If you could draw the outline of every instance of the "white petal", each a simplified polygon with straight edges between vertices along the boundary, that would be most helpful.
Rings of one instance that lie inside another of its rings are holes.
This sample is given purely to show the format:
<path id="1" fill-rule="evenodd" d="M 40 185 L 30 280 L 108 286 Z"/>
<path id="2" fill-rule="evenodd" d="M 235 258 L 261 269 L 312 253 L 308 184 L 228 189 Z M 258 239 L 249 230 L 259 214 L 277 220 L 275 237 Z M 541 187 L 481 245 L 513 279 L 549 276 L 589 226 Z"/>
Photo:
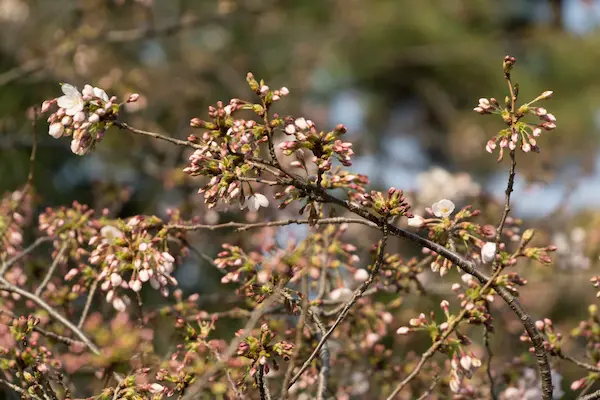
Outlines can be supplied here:
<path id="1" fill-rule="evenodd" d="M 251 196 L 247 198 L 247 205 L 248 209 L 252 212 L 257 212 L 260 206 L 261 205 L 259 205 L 255 196 Z"/>
<path id="2" fill-rule="evenodd" d="M 92 86 L 88 84 L 86 84 L 83 89 L 82 91 L 82 95 L 91 96 L 95 95 L 94 94 L 94 91 Z"/>
<path id="3" fill-rule="evenodd" d="M 62 85 L 61 88 L 64 94 L 68 96 L 72 96 L 79 93 L 78 89 L 74 86 L 66 83 Z"/>
<path id="4" fill-rule="evenodd" d="M 57 104 L 59 107 L 67 109 L 73 106 L 74 102 L 72 97 L 66 95 L 59 97 L 57 100 Z"/>
<path id="5" fill-rule="evenodd" d="M 94 87 L 93 90 L 94 96 L 95 96 L 101 99 L 106 102 L 110 101 L 109 100 L 109 98 L 105 91 L 103 89 L 96 87 Z"/>
<path id="6" fill-rule="evenodd" d="M 259 206 L 264 207 L 268 207 L 269 205 L 269 201 L 266 196 L 258 193 L 254 195 Z"/>

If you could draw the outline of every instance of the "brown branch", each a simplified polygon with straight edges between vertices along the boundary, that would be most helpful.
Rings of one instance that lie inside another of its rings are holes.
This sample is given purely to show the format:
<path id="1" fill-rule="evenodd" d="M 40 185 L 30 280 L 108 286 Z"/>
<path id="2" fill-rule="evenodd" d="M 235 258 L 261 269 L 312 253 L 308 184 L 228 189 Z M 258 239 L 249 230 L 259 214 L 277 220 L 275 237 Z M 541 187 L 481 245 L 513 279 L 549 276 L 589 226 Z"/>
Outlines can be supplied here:
<path id="1" fill-rule="evenodd" d="M 185 146 L 197 149 L 202 147 L 186 140 L 182 140 L 169 137 L 158 133 L 146 131 L 140 129 L 134 128 L 127 124 L 123 122 L 118 121 L 114 121 L 114 125 L 120 128 L 131 132 L 137 134 L 148 136 L 175 144 L 181 146 Z"/>
<path id="2" fill-rule="evenodd" d="M 235 228 L 239 231 L 243 231 L 256 228 L 270 227 L 291 225 L 295 224 L 300 225 L 306 225 L 312 223 L 308 219 L 291 219 L 287 220 L 283 220 L 266 222 L 254 223 L 227 222 L 227 223 L 213 225 L 199 224 L 189 225 L 173 224 L 165 225 L 165 228 L 171 230 L 193 231 L 200 230 L 215 230 L 227 228 Z M 312 221 L 313 224 L 319 225 L 334 224 L 342 224 L 346 223 L 351 224 L 360 224 L 369 226 L 377 229 L 377 225 L 363 219 L 335 217 L 333 218 L 324 218 L 316 221 Z"/>
<path id="3" fill-rule="evenodd" d="M 260 395 L 260 399 L 263 400 L 272 400 L 272 399 L 268 385 L 266 381 L 265 380 L 265 369 L 264 365 L 260 365 L 259 368 L 257 376 L 257 381 L 259 389 Z"/>
<path id="4" fill-rule="evenodd" d="M 600 399 L 600 390 L 597 391 L 579 398 L 579 400 L 596 400 Z"/>
<path id="5" fill-rule="evenodd" d="M 3 290 L 16 293 L 30 300 L 48 312 L 49 315 L 72 331 L 95 355 L 100 355 L 100 350 L 85 334 L 82 330 L 78 328 L 65 317 L 57 311 L 51 306 L 38 296 L 25 290 L 15 286 L 2 277 L 0 277 L 0 290 Z"/>

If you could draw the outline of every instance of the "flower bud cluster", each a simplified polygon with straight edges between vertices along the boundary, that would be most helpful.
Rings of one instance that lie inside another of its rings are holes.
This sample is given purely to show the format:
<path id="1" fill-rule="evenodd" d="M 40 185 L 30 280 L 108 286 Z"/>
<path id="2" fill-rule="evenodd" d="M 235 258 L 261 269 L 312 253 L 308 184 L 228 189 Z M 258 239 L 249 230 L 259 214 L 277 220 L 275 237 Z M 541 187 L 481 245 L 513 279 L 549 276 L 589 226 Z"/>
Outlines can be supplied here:
<path id="1" fill-rule="evenodd" d="M 313 154 L 311 162 L 316 165 L 320 173 L 331 169 L 333 159 L 337 159 L 343 166 L 352 166 L 351 157 L 354 153 L 351 142 L 344 142 L 339 138 L 346 133 L 347 129 L 344 125 L 337 125 L 332 131 L 326 132 L 317 130 L 314 123 L 308 119 L 287 117 L 284 122 L 284 133 L 290 136 L 294 136 L 295 140 L 291 141 L 284 141 L 279 144 L 279 149 L 283 151 L 283 154 L 289 156 L 301 149 L 309 149 Z"/>
<path id="2" fill-rule="evenodd" d="M 5 194 L 0 201 L 0 248 L 10 257 L 16 255 L 22 247 L 23 241 L 23 228 L 31 212 L 31 196 L 20 190 Z"/>
<path id="3" fill-rule="evenodd" d="M 270 329 L 266 323 L 261 326 L 259 335 L 253 335 L 249 336 L 238 345 L 237 355 L 252 360 L 250 368 L 250 376 L 254 376 L 258 370 L 259 366 L 263 367 L 266 375 L 270 370 L 269 363 L 276 371 L 278 368 L 278 364 L 274 356 L 278 355 L 285 360 L 289 360 L 293 353 L 294 345 L 285 341 L 281 341 L 271 344 L 275 336 L 274 332 Z"/>
<path id="4" fill-rule="evenodd" d="M 39 230 L 53 238 L 55 249 L 60 249 L 64 244 L 70 252 L 70 256 L 79 262 L 88 253 L 85 248 L 90 238 L 97 233 L 97 229 L 94 225 L 93 217 L 95 212 L 87 206 L 74 201 L 71 208 L 61 207 L 57 209 L 47 208 L 44 212 L 39 215 Z"/>
<path id="5" fill-rule="evenodd" d="M 510 96 L 506 97 L 505 106 L 501 105 L 495 98 L 480 98 L 478 104 L 473 110 L 480 114 L 498 114 L 510 128 L 501 130 L 498 134 L 488 141 L 486 145 L 486 151 L 491 153 L 498 147 L 500 148 L 499 161 L 503 158 L 503 152 L 506 147 L 512 152 L 519 146 L 523 152 L 539 152 L 537 139 L 543 131 L 553 131 L 556 127 L 556 118 L 543 107 L 532 107 L 536 102 L 552 98 L 552 91 L 545 91 L 531 101 L 517 108 L 515 103 L 518 96 L 518 88 L 512 84 L 510 77 L 510 71 L 515 62 L 514 57 L 506 56 L 503 65 L 505 76 L 509 83 L 511 90 Z M 539 118 L 540 122 L 536 124 L 520 121 L 528 114 Z"/>
<path id="6" fill-rule="evenodd" d="M 405 198 L 402 190 L 391 187 L 388 191 L 386 196 L 380 192 L 373 190 L 369 193 L 366 193 L 359 195 L 361 206 L 371 208 L 381 215 L 388 217 L 395 216 L 405 216 L 410 219 L 413 215 L 410 211 L 410 206 Z"/>
<path id="7" fill-rule="evenodd" d="M 470 379 L 476 369 L 482 365 L 481 360 L 472 355 L 464 354 L 460 355 L 454 352 L 451 362 L 451 375 L 449 385 L 452 392 L 457 393 L 461 392 L 461 387 L 465 378 Z"/>
<path id="8" fill-rule="evenodd" d="M 112 304 L 117 311 L 124 311 L 129 303 L 129 298 L 122 294 L 122 290 L 130 289 L 134 292 L 140 292 L 144 284 L 149 283 L 152 288 L 159 291 L 165 297 L 169 295 L 169 286 L 177 286 L 177 280 L 171 275 L 174 269 L 175 259 L 167 250 L 167 240 L 161 235 L 152 235 L 140 217 L 133 217 L 126 223 L 120 223 L 118 227 L 111 225 L 106 225 L 101 228 L 98 234 L 92 237 L 88 243 L 93 249 L 89 257 L 90 264 L 99 266 L 101 271 L 97 278 L 100 283 L 100 287 L 106 294 L 106 301 Z M 80 271 L 74 268 L 68 274 L 66 278 L 70 278 Z"/>
<path id="9" fill-rule="evenodd" d="M 66 83 L 61 86 L 64 96 L 43 102 L 41 109 L 42 114 L 48 112 L 53 105 L 57 105 L 59 109 L 48 116 L 49 134 L 57 139 L 63 136 L 72 136 L 71 145 L 71 151 L 78 155 L 84 155 L 92 151 L 95 146 L 104 136 L 106 132 L 118 115 L 120 106 L 116 96 L 109 97 L 103 89 L 86 84 L 81 92 L 74 86 Z M 135 102 L 140 96 L 135 94 L 129 97 L 128 102 Z"/>

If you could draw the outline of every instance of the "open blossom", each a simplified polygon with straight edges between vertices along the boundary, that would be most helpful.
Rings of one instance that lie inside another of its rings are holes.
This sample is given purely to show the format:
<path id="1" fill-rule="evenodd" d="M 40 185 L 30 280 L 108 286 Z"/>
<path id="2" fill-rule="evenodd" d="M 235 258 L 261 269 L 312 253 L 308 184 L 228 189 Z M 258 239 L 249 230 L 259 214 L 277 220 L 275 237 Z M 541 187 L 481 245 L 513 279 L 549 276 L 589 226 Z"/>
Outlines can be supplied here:
<path id="1" fill-rule="evenodd" d="M 483 263 L 487 263 L 493 260 L 495 256 L 496 250 L 496 243 L 492 242 L 488 242 L 484 244 L 484 245 L 481 249 L 481 258 Z"/>
<path id="2" fill-rule="evenodd" d="M 72 116 L 84 109 L 84 103 L 82 95 L 75 86 L 68 84 L 63 84 L 61 88 L 64 94 L 56 100 L 59 107 L 64 108 L 67 115 Z"/>
<path id="3" fill-rule="evenodd" d="M 442 199 L 432 205 L 432 209 L 435 216 L 442 218 L 443 217 L 447 217 L 452 214 L 455 208 L 455 204 L 451 201 L 447 199 Z"/>
<path id="4" fill-rule="evenodd" d="M 259 193 L 250 196 L 246 196 L 246 202 L 244 206 L 247 206 L 250 211 L 254 212 L 258 211 L 260 207 L 265 207 L 265 208 L 269 206 L 269 200 L 263 195 Z"/>

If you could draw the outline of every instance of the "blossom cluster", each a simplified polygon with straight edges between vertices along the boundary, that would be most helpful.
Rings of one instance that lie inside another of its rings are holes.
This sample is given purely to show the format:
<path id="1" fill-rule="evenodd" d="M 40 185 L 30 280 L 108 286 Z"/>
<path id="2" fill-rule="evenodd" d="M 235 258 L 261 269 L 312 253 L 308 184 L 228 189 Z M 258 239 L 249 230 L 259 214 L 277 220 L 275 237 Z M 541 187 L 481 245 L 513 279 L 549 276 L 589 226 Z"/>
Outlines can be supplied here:
<path id="1" fill-rule="evenodd" d="M 486 143 L 486 151 L 492 153 L 499 145 L 500 151 L 498 160 L 502 160 L 505 147 L 513 151 L 519 146 L 523 152 L 539 152 L 537 138 L 545 131 L 553 131 L 556 127 L 556 118 L 544 108 L 534 106 L 538 101 L 551 99 L 553 91 L 545 91 L 534 99 L 520 106 L 517 106 L 518 91 L 511 81 L 510 72 L 515 62 L 514 57 L 506 56 L 504 63 L 505 75 L 511 91 L 510 96 L 506 97 L 504 105 L 494 98 L 480 98 L 477 105 L 473 110 L 481 115 L 492 114 L 499 115 L 509 128 L 504 129 Z M 532 115 L 539 118 L 539 123 L 535 124 L 521 121 L 526 115 Z"/>
<path id="2" fill-rule="evenodd" d="M 97 143 L 101 141 L 105 134 L 107 129 L 111 126 L 118 115 L 121 104 L 119 104 L 116 96 L 109 97 L 103 89 L 86 84 L 81 92 L 73 85 L 65 83 L 61 85 L 63 96 L 50 100 L 44 101 L 41 107 L 42 114 L 48 112 L 52 106 L 57 105 L 58 109 L 49 116 L 47 120 L 49 124 L 49 135 L 57 139 L 63 136 L 72 136 L 70 150 L 77 155 L 84 155 L 92 151 Z M 136 102 L 140 95 L 134 94 L 128 97 L 127 103 Z"/>

